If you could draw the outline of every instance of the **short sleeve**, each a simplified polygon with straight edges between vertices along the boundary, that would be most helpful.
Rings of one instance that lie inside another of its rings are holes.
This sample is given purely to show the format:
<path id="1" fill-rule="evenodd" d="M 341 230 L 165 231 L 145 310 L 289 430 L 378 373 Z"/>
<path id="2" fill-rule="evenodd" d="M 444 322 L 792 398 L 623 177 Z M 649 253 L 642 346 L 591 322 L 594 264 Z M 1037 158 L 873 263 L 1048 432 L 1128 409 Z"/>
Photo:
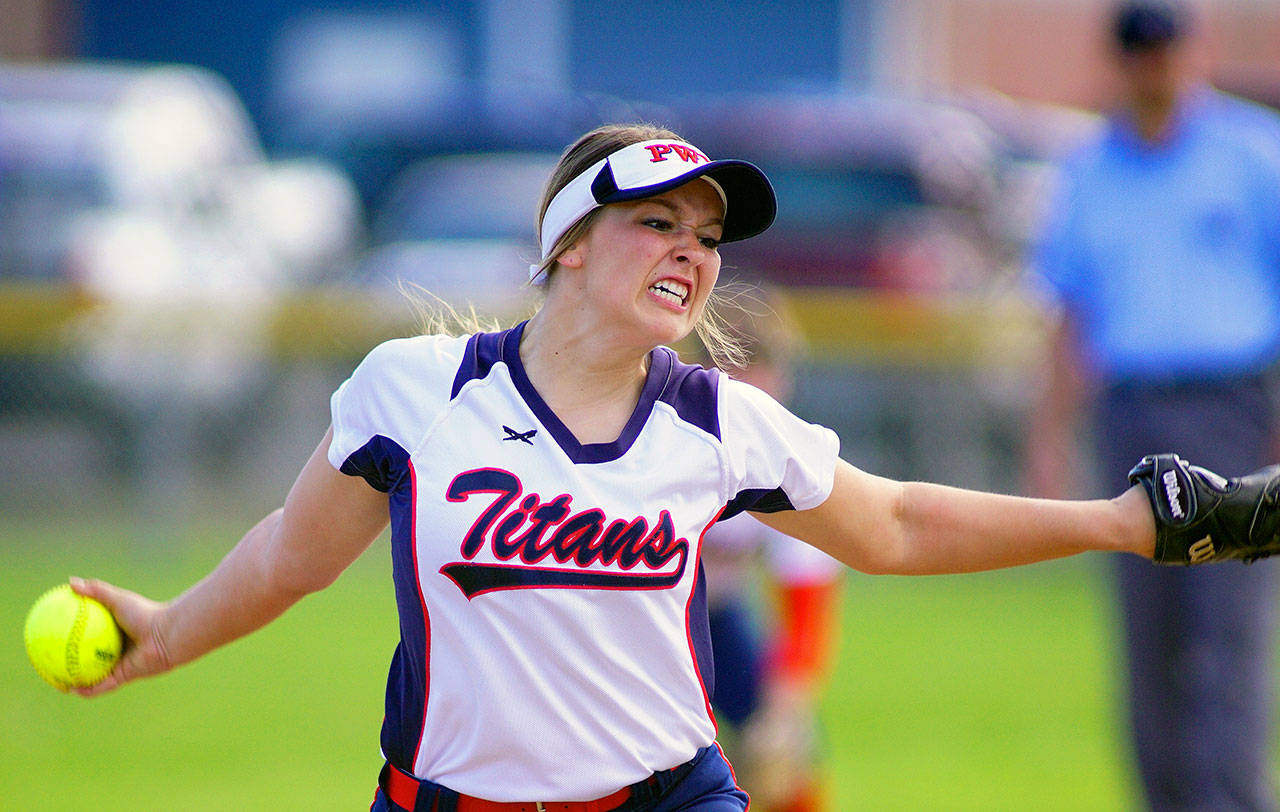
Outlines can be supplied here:
<path id="1" fill-rule="evenodd" d="M 760 389 L 726 378 L 721 384 L 720 417 L 722 439 L 728 459 L 731 496 L 721 518 L 727 518 L 744 510 L 769 513 L 784 510 L 806 510 L 822 504 L 831 493 L 839 450 L 839 439 L 831 429 L 799 419 Z"/>
<path id="2" fill-rule="evenodd" d="M 380 490 L 390 490 L 397 470 L 394 460 L 405 459 L 421 441 L 436 415 L 448 405 L 452 378 L 459 361 L 462 340 L 442 335 L 391 340 L 374 348 L 332 395 L 330 403 L 333 434 L 328 451 L 329 463 L 344 473 L 362 476 Z"/>

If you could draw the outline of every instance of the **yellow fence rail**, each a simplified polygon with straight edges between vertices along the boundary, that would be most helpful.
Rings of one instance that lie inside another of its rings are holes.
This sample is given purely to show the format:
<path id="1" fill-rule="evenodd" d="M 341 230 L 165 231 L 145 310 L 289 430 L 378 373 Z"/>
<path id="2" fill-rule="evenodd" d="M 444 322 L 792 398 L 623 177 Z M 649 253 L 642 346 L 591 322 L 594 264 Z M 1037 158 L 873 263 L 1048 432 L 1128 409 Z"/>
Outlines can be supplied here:
<path id="1" fill-rule="evenodd" d="M 93 337 L 88 327 L 105 315 L 142 320 L 133 334 L 151 329 L 155 342 L 180 341 L 192 326 L 211 320 L 222 325 L 235 320 L 240 308 L 244 319 L 258 321 L 263 353 L 285 359 L 358 357 L 381 340 L 416 333 L 419 323 L 407 299 L 355 289 L 323 287 L 288 293 L 266 302 L 177 302 L 132 306 L 95 300 L 65 285 L 0 283 L 0 355 L 39 355 L 60 353 Z M 1045 317 L 1031 300 L 1017 295 L 960 295 L 932 296 L 841 288 L 792 288 L 783 294 L 808 342 L 813 358 L 876 365 L 919 367 L 1015 367 L 1033 363 L 1043 348 Z"/>

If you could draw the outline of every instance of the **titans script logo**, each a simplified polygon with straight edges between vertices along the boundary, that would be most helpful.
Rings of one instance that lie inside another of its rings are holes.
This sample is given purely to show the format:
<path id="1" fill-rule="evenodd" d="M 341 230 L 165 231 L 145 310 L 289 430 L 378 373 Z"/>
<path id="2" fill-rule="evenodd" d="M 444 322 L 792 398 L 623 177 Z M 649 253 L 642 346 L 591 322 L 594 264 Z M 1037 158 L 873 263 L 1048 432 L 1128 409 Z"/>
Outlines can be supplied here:
<path id="1" fill-rule="evenodd" d="M 652 524 L 643 517 L 611 520 L 599 507 L 575 512 L 570 494 L 560 494 L 544 502 L 536 492 L 524 495 L 521 480 L 510 471 L 485 467 L 458 474 L 447 487 L 446 497 L 450 502 L 490 499 L 463 539 L 459 553 L 465 560 L 444 565 L 439 572 L 450 578 L 469 599 L 490 591 L 532 588 L 574 588 L 630 590 L 671 588 L 682 578 L 690 551 L 687 539 L 677 537 L 669 510 L 663 510 Z M 473 560 L 486 546 L 500 563 L 478 563 Z"/>

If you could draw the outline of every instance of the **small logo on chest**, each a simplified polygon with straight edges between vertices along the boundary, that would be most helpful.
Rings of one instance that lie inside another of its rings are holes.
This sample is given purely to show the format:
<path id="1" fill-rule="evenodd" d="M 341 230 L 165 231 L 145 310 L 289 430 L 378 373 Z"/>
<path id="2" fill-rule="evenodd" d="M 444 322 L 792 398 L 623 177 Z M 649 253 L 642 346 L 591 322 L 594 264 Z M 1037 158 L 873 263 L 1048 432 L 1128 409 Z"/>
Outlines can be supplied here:
<path id="1" fill-rule="evenodd" d="M 518 441 L 526 444 L 533 445 L 531 438 L 537 434 L 537 430 L 533 429 L 523 432 L 518 431 L 507 426 L 503 425 L 502 427 L 507 436 L 502 438 L 503 441 Z"/>

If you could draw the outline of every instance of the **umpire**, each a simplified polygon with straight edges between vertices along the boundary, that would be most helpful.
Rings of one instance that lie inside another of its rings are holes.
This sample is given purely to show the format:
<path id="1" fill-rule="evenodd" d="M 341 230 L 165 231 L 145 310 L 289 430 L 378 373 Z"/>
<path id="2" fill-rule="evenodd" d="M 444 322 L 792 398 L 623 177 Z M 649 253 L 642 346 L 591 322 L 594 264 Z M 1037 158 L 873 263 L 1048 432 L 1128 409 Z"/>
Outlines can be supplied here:
<path id="1" fill-rule="evenodd" d="M 1198 77 L 1199 35 L 1187 8 L 1151 2 L 1121 4 L 1110 19 L 1121 101 L 1096 139 L 1066 159 L 1034 261 L 1061 306 L 1053 340 L 1045 395 L 1035 413 L 1028 445 L 1031 485 L 1046 495 L 1060 495 L 1075 453 L 1071 425 L 1086 392 L 1096 394 L 1097 464 L 1112 478 L 1145 449 L 1175 449 L 1229 476 L 1275 461 L 1275 422 L 1265 377 L 1280 348 L 1280 116 L 1207 87 Z M 1275 808 L 1271 762 L 1273 688 L 1270 667 L 1277 571 L 1271 562 L 1203 568 L 1154 567 L 1134 556 L 1115 558 L 1127 639 L 1131 721 L 1139 768 L 1149 803 L 1156 810 L 1269 810 Z M 1124 482 L 1108 478 L 1100 483 L 1111 493 Z"/>

